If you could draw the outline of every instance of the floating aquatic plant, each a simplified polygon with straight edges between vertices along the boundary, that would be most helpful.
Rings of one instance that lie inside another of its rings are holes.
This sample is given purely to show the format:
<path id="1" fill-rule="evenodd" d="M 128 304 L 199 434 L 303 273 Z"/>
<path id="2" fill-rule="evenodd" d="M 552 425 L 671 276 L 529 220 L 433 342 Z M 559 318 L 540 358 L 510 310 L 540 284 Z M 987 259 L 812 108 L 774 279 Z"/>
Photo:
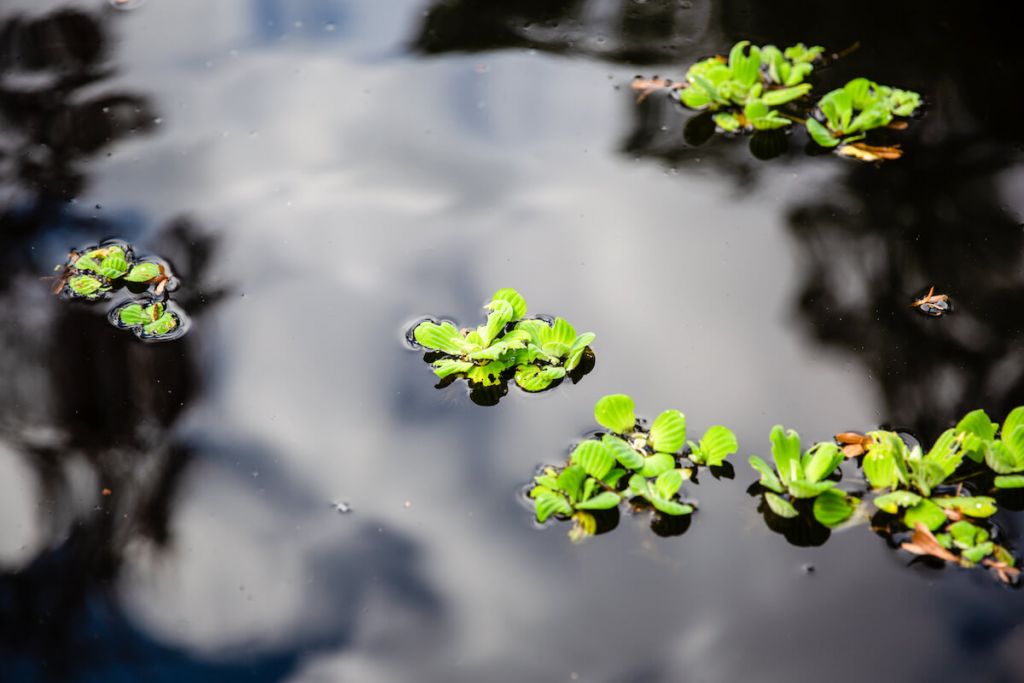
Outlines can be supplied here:
<path id="1" fill-rule="evenodd" d="M 836 482 L 830 478 L 844 459 L 844 455 L 833 442 L 819 442 L 801 455 L 801 440 L 796 432 L 777 425 L 772 429 L 770 437 L 775 470 L 759 456 L 750 456 L 749 463 L 761 476 L 759 483 L 763 489 L 765 503 L 774 514 L 785 519 L 796 518 L 800 513 L 795 505 L 797 501 L 813 500 L 811 510 L 814 518 L 824 526 L 832 528 L 848 520 L 859 505 L 859 499 L 835 488 Z"/>
<path id="2" fill-rule="evenodd" d="M 657 78 L 636 78 L 631 87 L 639 92 L 638 101 L 659 90 L 667 90 L 677 95 L 680 102 L 688 108 L 709 113 L 714 126 L 708 120 L 691 134 L 687 126 L 687 138 L 693 145 L 703 142 L 714 132 L 712 128 L 725 133 L 772 131 L 787 128 L 795 121 L 805 122 L 808 133 L 819 146 L 835 149 L 838 154 L 867 161 L 898 159 L 902 153 L 898 146 L 876 146 L 865 143 L 867 132 L 882 128 L 905 128 L 907 119 L 919 109 L 922 97 L 918 93 L 878 84 L 865 78 L 854 78 L 843 87 L 825 94 L 813 107 L 805 97 L 813 87 L 806 81 L 823 57 L 824 48 L 820 46 L 807 47 L 802 43 L 783 49 L 773 45 L 757 46 L 741 40 L 733 46 L 728 56 L 712 56 L 690 66 L 681 82 Z M 786 139 L 780 135 L 767 145 L 752 145 L 752 151 L 766 159 Z"/>
<path id="3" fill-rule="evenodd" d="M 101 244 L 70 252 L 66 263 L 55 268 L 61 273 L 54 278 L 53 293 L 69 299 L 78 299 L 93 302 L 105 299 L 112 291 L 123 288 L 132 293 L 143 293 L 148 297 L 144 300 L 127 302 L 113 308 L 108 316 L 111 323 L 122 329 L 132 329 L 141 339 L 158 341 L 172 339 L 182 335 L 186 329 L 183 312 L 169 310 L 167 303 L 167 293 L 178 285 L 165 262 L 156 259 L 137 257 L 132 246 L 124 242 L 113 240 Z"/>
<path id="4" fill-rule="evenodd" d="M 837 148 L 837 153 L 869 161 L 898 158 L 902 155 L 898 147 L 877 147 L 860 144 L 869 131 L 892 126 L 897 119 L 911 117 L 921 104 L 921 96 L 916 92 L 880 85 L 865 78 L 855 78 L 842 87 L 826 94 L 817 103 L 811 116 L 806 119 L 807 132 L 820 147 Z"/>
<path id="5" fill-rule="evenodd" d="M 489 312 L 486 322 L 474 329 L 459 329 L 452 322 L 427 320 L 416 325 L 411 335 L 418 345 L 441 356 L 432 360 L 433 372 L 443 380 L 450 377 L 465 377 L 471 385 L 494 387 L 514 378 L 515 383 L 526 391 L 537 392 L 548 388 L 574 371 L 587 354 L 593 355 L 589 347 L 595 338 L 593 333 L 578 334 L 573 326 L 558 316 L 551 321 L 539 318 L 524 318 L 528 308 L 522 296 L 513 289 L 499 289 L 484 308 Z"/>
<path id="6" fill-rule="evenodd" d="M 622 394 L 603 396 L 594 407 L 595 420 L 605 429 L 573 447 L 567 464 L 560 468 L 549 466 L 536 476 L 529 495 L 534 501 L 536 519 L 542 523 L 552 516 L 574 522 L 570 535 L 575 541 L 593 534 L 598 525 L 593 512 L 613 510 L 624 500 L 630 500 L 633 510 L 653 509 L 662 516 L 679 517 L 691 514 L 695 506 L 679 496 L 682 483 L 692 477 L 695 465 L 719 465 L 737 449 L 736 437 L 726 427 L 716 426 L 709 429 L 699 443 L 686 442 L 686 417 L 677 410 L 665 410 L 648 426 L 636 418 L 633 398 Z"/>

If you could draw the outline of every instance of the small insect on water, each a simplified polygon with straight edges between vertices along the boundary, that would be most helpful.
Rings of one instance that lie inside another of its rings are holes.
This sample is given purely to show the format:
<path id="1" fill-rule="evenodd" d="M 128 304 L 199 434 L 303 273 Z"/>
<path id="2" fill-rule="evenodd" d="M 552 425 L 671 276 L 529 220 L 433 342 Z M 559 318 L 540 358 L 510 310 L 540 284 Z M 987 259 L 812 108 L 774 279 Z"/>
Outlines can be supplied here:
<path id="1" fill-rule="evenodd" d="M 938 317 L 951 312 L 952 306 L 948 295 L 944 294 L 935 294 L 934 290 L 934 286 L 931 286 L 926 295 L 914 301 L 911 305 L 927 315 L 934 317 Z"/>

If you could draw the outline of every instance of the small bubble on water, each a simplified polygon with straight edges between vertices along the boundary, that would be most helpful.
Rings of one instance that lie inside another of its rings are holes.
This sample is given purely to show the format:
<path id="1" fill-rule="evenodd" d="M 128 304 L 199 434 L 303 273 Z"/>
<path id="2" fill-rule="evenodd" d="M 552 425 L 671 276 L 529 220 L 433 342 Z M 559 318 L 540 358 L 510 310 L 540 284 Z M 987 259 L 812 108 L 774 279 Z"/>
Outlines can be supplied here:
<path id="1" fill-rule="evenodd" d="M 324 26 L 324 30 L 328 32 L 334 32 L 336 29 L 336 24 L 333 22 L 327 22 Z"/>
<path id="2" fill-rule="evenodd" d="M 338 500 L 331 503 L 331 507 L 339 514 L 346 514 L 352 512 L 352 507 L 347 502 Z"/>
<path id="3" fill-rule="evenodd" d="M 155 125 L 159 125 L 162 124 L 163 120 L 161 117 L 158 117 L 152 120 Z"/>
<path id="4" fill-rule="evenodd" d="M 810 574 L 815 572 L 815 565 L 809 563 L 801 565 L 801 571 L 806 574 Z"/>

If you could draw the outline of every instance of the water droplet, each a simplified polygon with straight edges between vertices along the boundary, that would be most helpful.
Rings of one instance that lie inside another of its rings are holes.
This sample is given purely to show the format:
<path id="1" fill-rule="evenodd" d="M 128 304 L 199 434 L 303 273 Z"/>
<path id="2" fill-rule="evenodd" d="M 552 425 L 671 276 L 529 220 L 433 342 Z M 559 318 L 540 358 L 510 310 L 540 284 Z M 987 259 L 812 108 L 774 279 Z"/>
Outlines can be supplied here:
<path id="1" fill-rule="evenodd" d="M 342 514 L 346 514 L 352 511 L 352 507 L 346 502 L 338 500 L 340 501 L 335 501 L 330 505 L 337 513 Z"/>

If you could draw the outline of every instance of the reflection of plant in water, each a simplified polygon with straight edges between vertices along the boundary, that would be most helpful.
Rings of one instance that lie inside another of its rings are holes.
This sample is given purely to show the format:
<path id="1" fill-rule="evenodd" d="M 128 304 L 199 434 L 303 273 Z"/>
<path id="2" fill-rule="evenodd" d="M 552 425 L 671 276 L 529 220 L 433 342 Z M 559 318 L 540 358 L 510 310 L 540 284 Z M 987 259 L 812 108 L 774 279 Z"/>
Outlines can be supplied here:
<path id="1" fill-rule="evenodd" d="M 921 104 L 921 98 L 918 93 L 880 85 L 864 78 L 857 78 L 850 81 L 843 87 L 832 91 L 823 96 L 816 105 L 814 115 L 822 117 L 821 122 L 814 116 L 807 116 L 806 127 L 811 137 L 819 146 L 836 149 L 840 154 L 870 161 L 899 158 L 901 154 L 898 147 L 880 148 L 857 143 L 865 138 L 868 132 L 876 129 L 898 125 L 895 119 L 908 117 L 914 114 Z"/>
<path id="2" fill-rule="evenodd" d="M 435 374 L 443 380 L 452 377 L 465 377 L 472 386 L 495 387 L 508 381 L 513 373 L 516 384 L 527 391 L 534 392 L 545 390 L 577 369 L 586 354 L 593 354 L 588 345 L 596 338 L 593 333 L 577 334 L 574 327 L 560 317 L 550 321 L 539 319 L 524 319 L 527 309 L 525 299 L 515 290 L 506 288 L 497 291 L 484 308 L 489 311 L 486 323 L 474 329 L 459 329 L 451 322 L 425 320 L 414 327 L 412 337 L 418 345 L 442 356 L 431 361 Z"/>
<path id="3" fill-rule="evenodd" d="M 137 258 L 131 245 L 120 241 L 110 241 L 100 245 L 71 251 L 65 265 L 57 267 L 61 272 L 52 291 L 68 298 L 95 301 L 103 299 L 115 288 L 143 285 L 152 295 L 145 303 L 129 302 L 113 308 L 108 316 L 111 323 L 120 328 L 133 330 L 140 339 L 157 341 L 175 339 L 185 332 L 184 315 L 180 310 L 171 310 L 166 301 L 168 291 L 175 289 L 178 282 L 164 262 L 153 259 Z"/>
<path id="4" fill-rule="evenodd" d="M 595 533 L 600 524 L 594 513 L 616 509 L 624 499 L 631 499 L 634 510 L 653 509 L 662 516 L 677 517 L 692 514 L 694 506 L 679 499 L 681 484 L 692 476 L 694 469 L 681 463 L 682 457 L 697 465 L 718 466 L 737 449 L 736 437 L 727 429 L 718 425 L 709 429 L 699 443 L 689 442 L 686 452 L 686 417 L 677 410 L 664 411 L 647 427 L 635 417 L 633 400 L 627 395 L 606 395 L 596 403 L 594 413 L 596 421 L 607 430 L 580 443 L 572 451 L 567 465 L 561 468 L 547 467 L 535 477 L 529 496 L 534 500 L 536 519 L 542 523 L 553 516 L 575 522 L 569 537 L 579 540 Z"/>

